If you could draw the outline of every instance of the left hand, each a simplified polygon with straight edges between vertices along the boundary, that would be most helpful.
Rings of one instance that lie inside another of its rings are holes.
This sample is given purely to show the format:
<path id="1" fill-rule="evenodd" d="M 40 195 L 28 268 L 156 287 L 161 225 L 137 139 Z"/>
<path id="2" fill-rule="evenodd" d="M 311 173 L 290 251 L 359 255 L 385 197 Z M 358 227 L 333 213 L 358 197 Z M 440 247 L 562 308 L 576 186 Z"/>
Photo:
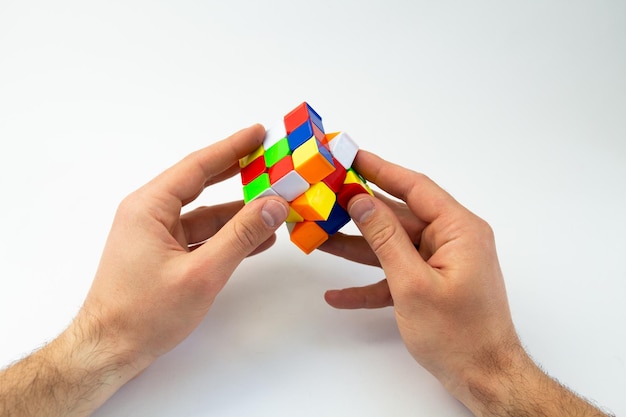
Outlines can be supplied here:
<path id="1" fill-rule="evenodd" d="M 239 173 L 238 159 L 250 153 L 260 145 L 264 137 L 264 127 L 257 125 L 243 130 L 220 142 L 191 154 L 125 199 L 120 205 L 107 241 L 95 279 L 80 314 L 112 347 L 117 354 L 126 357 L 136 371 L 143 369 L 155 359 L 173 348 L 191 333 L 207 313 L 217 295 L 240 262 L 248 255 L 267 249 L 275 240 L 274 232 L 284 221 L 288 212 L 288 204 L 281 197 L 270 197 L 256 200 L 245 206 L 240 202 L 200 208 L 181 216 L 181 209 L 196 198 L 206 187 Z"/>

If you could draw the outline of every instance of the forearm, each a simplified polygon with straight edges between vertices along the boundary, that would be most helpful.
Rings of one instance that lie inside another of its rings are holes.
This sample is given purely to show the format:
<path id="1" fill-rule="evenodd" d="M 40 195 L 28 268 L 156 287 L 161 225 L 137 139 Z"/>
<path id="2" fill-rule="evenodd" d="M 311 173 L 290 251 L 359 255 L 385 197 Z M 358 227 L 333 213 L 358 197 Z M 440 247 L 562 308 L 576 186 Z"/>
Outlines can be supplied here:
<path id="1" fill-rule="evenodd" d="M 465 397 L 461 400 L 478 416 L 501 416 L 524 417 L 528 416 L 549 417 L 568 417 L 572 416 L 589 417 L 605 417 L 609 416 L 580 397 L 541 370 L 526 353 L 522 348 L 518 347 L 505 353 L 507 359 L 503 361 L 495 360 L 501 366 L 491 367 L 487 373 L 482 375 L 468 378 Z"/>
<path id="2" fill-rule="evenodd" d="M 0 373 L 0 416 L 52 417 L 59 416 L 86 416 L 90 414 L 105 401 L 122 385 L 135 375 L 136 371 L 129 366 L 130 355 L 121 355 L 113 350 L 113 344 L 101 339 L 98 330 L 81 320 L 76 320 L 66 331 L 49 344 Z"/>

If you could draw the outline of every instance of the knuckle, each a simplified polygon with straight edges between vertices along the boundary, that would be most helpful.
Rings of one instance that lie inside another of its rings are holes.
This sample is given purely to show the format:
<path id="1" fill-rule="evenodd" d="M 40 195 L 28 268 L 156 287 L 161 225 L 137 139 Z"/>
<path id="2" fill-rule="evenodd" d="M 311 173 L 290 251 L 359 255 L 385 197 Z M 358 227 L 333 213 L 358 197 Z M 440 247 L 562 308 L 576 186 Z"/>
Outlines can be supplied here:
<path id="1" fill-rule="evenodd" d="M 389 250 L 393 250 L 392 242 L 397 232 L 397 229 L 393 223 L 388 223 L 379 223 L 373 230 L 370 236 L 370 245 L 373 251 L 378 254 L 385 252 Z"/>
<path id="2" fill-rule="evenodd" d="M 136 217 L 141 210 L 141 198 L 137 194 L 137 192 L 134 192 L 123 199 L 118 206 L 117 211 L 117 216 L 124 218 L 132 218 Z"/>
<path id="3" fill-rule="evenodd" d="M 493 242 L 495 239 L 495 234 L 493 229 L 490 224 L 481 218 L 477 218 L 475 225 L 475 232 L 477 237 L 484 242 Z"/>
<path id="4" fill-rule="evenodd" d="M 464 241 L 469 245 L 468 250 L 468 256 L 479 256 L 484 257 L 488 254 L 495 253 L 496 249 L 495 238 L 495 234 L 493 229 L 489 223 L 477 216 L 473 215 L 472 218 L 468 219 L 461 231 L 465 237 Z"/>
<path id="5" fill-rule="evenodd" d="M 242 253 L 247 253 L 257 246 L 258 234 L 254 227 L 246 223 L 236 222 L 234 224 L 234 244 L 238 250 Z"/>

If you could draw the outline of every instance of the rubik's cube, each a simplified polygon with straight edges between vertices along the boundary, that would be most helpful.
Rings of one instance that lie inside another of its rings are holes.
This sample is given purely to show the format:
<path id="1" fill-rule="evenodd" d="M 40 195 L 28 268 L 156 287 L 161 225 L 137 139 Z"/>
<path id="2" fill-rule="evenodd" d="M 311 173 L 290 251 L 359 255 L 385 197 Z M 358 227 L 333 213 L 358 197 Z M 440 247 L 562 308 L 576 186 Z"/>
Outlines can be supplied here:
<path id="1" fill-rule="evenodd" d="M 245 204 L 262 196 L 278 195 L 290 202 L 290 212 L 286 221 L 291 241 L 305 253 L 310 253 L 350 221 L 350 217 L 347 211 L 347 204 L 354 195 L 361 193 L 372 193 L 366 181 L 351 167 L 358 150 L 357 144 L 344 132 L 325 133 L 321 117 L 305 101 L 286 115 L 282 123 L 267 130 L 263 144 L 253 152 L 239 161 Z"/>

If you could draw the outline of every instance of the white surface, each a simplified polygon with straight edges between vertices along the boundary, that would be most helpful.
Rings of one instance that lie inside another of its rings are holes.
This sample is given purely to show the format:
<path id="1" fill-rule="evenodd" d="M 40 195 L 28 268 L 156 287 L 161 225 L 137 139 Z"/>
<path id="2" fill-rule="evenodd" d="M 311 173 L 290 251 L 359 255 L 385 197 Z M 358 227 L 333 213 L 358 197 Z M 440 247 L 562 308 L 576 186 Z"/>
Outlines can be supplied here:
<path id="1" fill-rule="evenodd" d="M 272 122 L 305 99 L 321 114 L 329 130 L 346 130 L 360 145 L 398 163 L 425 172 L 494 226 L 516 325 L 530 352 L 546 369 L 570 387 L 619 414 L 626 414 L 626 303 L 626 219 L 626 5 L 620 1 L 325 1 L 195 1 L 23 2 L 0 0 L 0 181 L 3 227 L 0 255 L 0 365 L 8 364 L 55 336 L 72 320 L 90 284 L 116 205 L 124 196 L 184 155 L 253 122 Z M 346 416 L 466 416 L 470 414 L 408 356 L 399 338 L 390 311 L 336 311 L 323 304 L 324 289 L 373 282 L 382 276 L 378 270 L 347 264 L 324 254 L 303 255 L 289 241 L 284 227 L 277 245 L 266 254 L 246 261 L 229 282 L 205 321 L 189 339 L 116 394 L 96 416 Z M 209 189 L 193 206 L 241 198 L 236 179 Z"/>

